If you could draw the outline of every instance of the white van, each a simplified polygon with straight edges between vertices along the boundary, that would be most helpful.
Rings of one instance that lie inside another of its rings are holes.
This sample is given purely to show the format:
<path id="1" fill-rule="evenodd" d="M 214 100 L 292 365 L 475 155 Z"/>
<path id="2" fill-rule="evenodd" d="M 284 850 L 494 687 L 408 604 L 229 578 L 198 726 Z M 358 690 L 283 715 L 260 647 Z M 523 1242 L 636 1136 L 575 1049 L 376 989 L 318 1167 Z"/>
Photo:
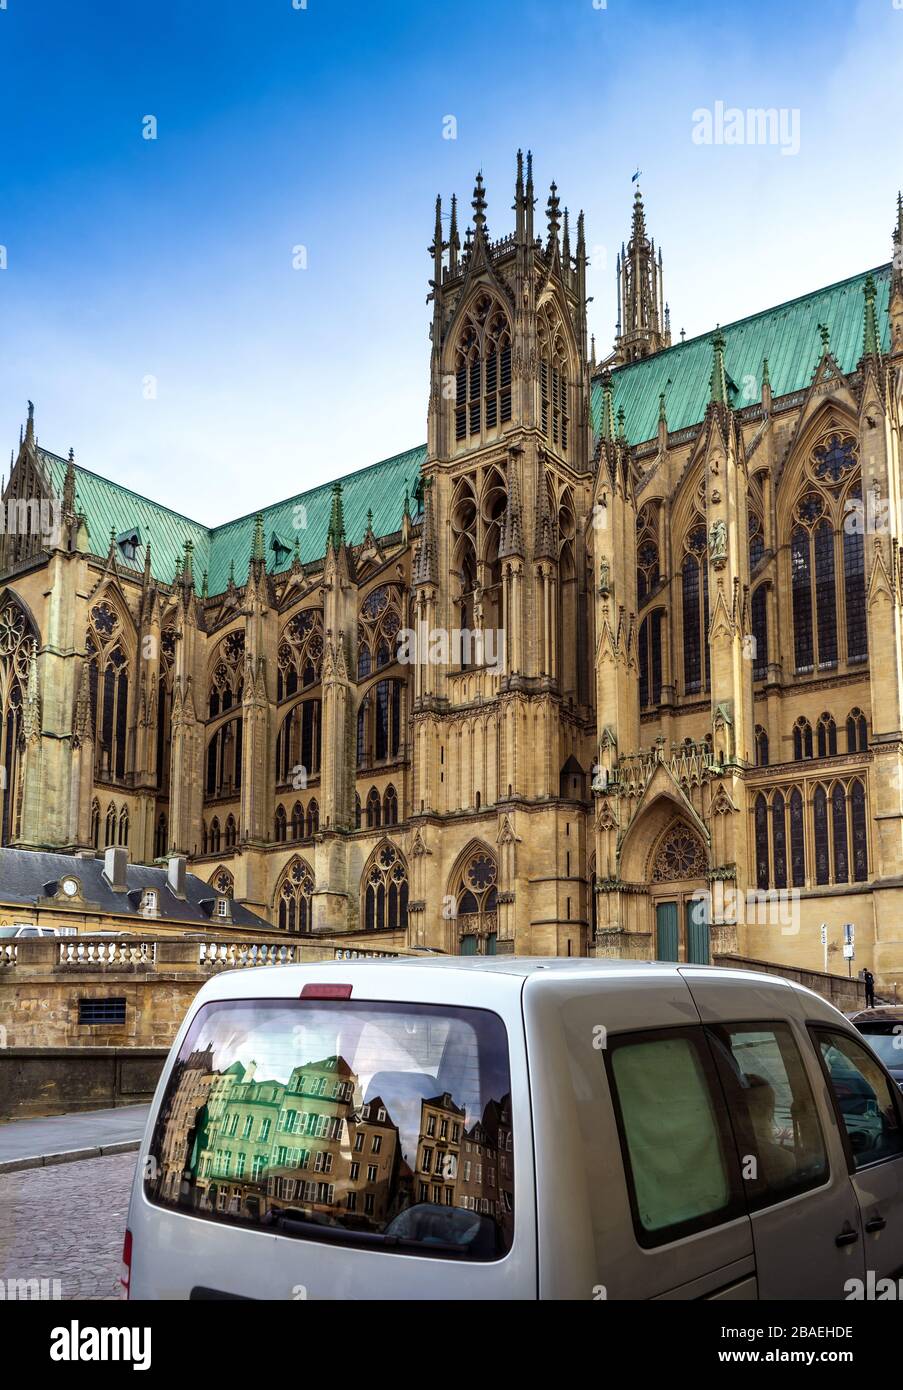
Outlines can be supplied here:
<path id="1" fill-rule="evenodd" d="M 861 1035 L 820 996 L 777 977 L 713 968 L 655 963 L 499 957 L 346 961 L 225 972 L 202 987 L 180 1029 L 154 1099 L 132 1193 L 124 1253 L 124 1296 L 138 1299 L 844 1299 L 871 1270 L 877 1278 L 903 1275 L 903 1097 Z"/>

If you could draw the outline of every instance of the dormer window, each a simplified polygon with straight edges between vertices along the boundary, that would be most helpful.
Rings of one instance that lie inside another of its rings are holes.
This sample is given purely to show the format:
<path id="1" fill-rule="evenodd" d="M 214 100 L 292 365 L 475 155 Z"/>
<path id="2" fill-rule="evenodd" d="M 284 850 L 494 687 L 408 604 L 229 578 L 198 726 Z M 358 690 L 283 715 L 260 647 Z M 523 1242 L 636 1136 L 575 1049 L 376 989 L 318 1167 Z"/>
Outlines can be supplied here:
<path id="1" fill-rule="evenodd" d="M 158 915 L 158 895 L 156 890 L 150 889 L 145 889 L 142 896 L 140 908 L 142 915 L 150 917 Z"/>
<path id="2" fill-rule="evenodd" d="M 216 907 L 216 914 L 219 919 L 228 919 L 230 916 L 230 907 L 229 898 L 222 897 L 217 900 Z"/>
<path id="3" fill-rule="evenodd" d="M 140 531 L 136 528 L 132 528 L 116 537 L 116 542 L 122 557 L 126 562 L 133 562 L 137 559 L 138 549 L 141 543 Z"/>

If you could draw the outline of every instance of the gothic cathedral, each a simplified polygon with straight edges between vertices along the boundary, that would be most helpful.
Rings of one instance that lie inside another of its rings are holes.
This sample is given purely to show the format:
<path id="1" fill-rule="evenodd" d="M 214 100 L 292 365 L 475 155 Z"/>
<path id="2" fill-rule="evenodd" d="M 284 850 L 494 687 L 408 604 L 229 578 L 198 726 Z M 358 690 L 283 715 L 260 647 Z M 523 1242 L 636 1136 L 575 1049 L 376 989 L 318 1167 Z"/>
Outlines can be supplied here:
<path id="1" fill-rule="evenodd" d="M 0 839 L 23 848 L 88 853 L 121 844 L 140 862 L 184 852 L 195 871 L 287 932 L 324 934 L 387 950 L 406 944 L 449 952 L 713 960 L 732 956 L 848 973 L 840 948 L 854 927 L 856 958 L 890 994 L 903 975 L 903 205 L 898 201 L 891 263 L 698 337 L 673 342 L 661 263 L 636 192 L 630 238 L 617 260 L 619 318 L 611 352 L 600 362 L 588 340 L 584 216 L 572 227 L 553 183 L 539 228 L 531 158 L 517 156 L 513 229 L 491 235 L 481 176 L 462 241 L 454 198 L 447 219 L 436 201 L 427 444 L 236 521 L 209 529 L 39 446 L 32 407 L 11 464 L 0 544 Z"/>

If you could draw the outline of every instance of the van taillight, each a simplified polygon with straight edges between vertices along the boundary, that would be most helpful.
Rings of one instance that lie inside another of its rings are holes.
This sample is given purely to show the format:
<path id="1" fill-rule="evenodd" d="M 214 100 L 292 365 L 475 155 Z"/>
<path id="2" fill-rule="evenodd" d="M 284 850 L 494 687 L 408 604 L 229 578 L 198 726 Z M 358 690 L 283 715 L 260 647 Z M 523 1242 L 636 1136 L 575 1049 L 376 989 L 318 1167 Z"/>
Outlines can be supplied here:
<path id="1" fill-rule="evenodd" d="M 132 1233 L 128 1228 L 125 1233 L 122 1255 L 122 1264 L 120 1280 L 121 1284 L 121 1298 L 127 1300 L 129 1299 L 132 1252 Z"/>
<path id="2" fill-rule="evenodd" d="M 328 999 L 346 999 L 351 997 L 353 985 L 337 984 L 308 983 L 302 989 L 300 997 L 305 998 Z"/>

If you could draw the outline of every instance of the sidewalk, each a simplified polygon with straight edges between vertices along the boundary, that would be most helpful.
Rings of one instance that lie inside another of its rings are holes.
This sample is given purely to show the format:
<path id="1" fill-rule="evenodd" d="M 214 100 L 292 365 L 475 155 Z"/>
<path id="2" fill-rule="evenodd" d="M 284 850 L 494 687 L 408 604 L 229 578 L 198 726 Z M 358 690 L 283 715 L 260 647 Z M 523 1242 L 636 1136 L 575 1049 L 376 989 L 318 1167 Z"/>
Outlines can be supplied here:
<path id="1" fill-rule="evenodd" d="M 136 1105 L 43 1118 L 14 1120 L 0 1125 L 0 1173 L 136 1150 L 143 1134 L 149 1109 L 149 1105 Z"/>

